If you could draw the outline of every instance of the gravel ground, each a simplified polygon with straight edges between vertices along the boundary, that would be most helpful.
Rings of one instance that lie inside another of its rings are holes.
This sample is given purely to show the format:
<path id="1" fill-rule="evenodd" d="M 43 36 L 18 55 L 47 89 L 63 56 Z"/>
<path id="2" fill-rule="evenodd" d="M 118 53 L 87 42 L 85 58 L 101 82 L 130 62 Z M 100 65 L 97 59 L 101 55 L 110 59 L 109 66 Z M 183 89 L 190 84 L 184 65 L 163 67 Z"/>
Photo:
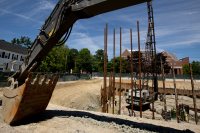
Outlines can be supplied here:
<path id="1" fill-rule="evenodd" d="M 134 133 L 169 132 L 193 132 L 185 129 L 191 126 L 192 129 L 196 132 L 200 132 L 198 128 L 192 125 L 188 125 L 188 123 L 182 123 L 177 126 L 174 122 L 161 122 L 157 120 L 153 120 L 149 119 L 141 118 L 128 117 L 123 115 L 119 116 L 119 115 L 104 114 L 104 113 L 88 111 L 78 110 L 68 108 L 52 104 L 50 104 L 45 112 L 37 116 L 28 119 L 22 122 L 17 126 L 10 126 L 6 124 L 1 121 L 0 124 L 0 132 L 3 133 L 41 133 L 45 132 L 52 133 L 58 132 L 58 133 L 62 132 L 71 133 Z"/>

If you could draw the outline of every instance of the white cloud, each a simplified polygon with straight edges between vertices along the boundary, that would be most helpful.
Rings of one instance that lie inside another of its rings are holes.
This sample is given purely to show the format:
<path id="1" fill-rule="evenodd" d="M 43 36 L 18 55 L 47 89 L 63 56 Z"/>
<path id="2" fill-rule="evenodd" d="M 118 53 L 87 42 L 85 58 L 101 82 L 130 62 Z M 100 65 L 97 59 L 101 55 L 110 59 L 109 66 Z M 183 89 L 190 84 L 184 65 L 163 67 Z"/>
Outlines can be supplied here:
<path id="1" fill-rule="evenodd" d="M 197 44 L 200 44 L 200 38 L 196 36 L 193 37 L 185 38 L 182 40 L 176 40 L 176 39 L 169 41 L 163 42 L 161 46 L 164 47 L 168 47 L 168 48 L 173 46 L 174 47 L 178 47 L 182 46 L 180 47 L 189 46 L 199 43 Z"/>
<path id="2" fill-rule="evenodd" d="M 22 19 L 33 21 L 39 23 L 37 24 L 42 24 L 43 22 L 41 21 L 39 16 L 47 14 L 45 11 L 49 11 L 49 12 L 54 8 L 55 4 L 55 3 L 52 2 L 47 0 L 41 0 L 37 2 L 37 1 L 31 5 L 27 5 L 29 6 L 29 10 L 25 11 L 27 12 L 22 12 L 22 11 L 21 5 L 25 4 L 26 0 L 22 0 L 18 2 L 11 2 L 13 1 L 7 2 L 9 1 L 0 1 L 6 6 L 2 7 L 1 7 L 0 11 L 1 15 L 8 14 L 18 17 Z"/>
<path id="3" fill-rule="evenodd" d="M 199 44 L 200 44 L 200 33 L 196 33 L 198 34 L 189 34 L 184 36 L 178 35 L 176 35 L 177 37 L 172 38 L 168 40 L 160 40 L 159 45 L 159 47 L 166 48 L 178 48 L 192 46 Z"/>
<path id="4" fill-rule="evenodd" d="M 56 4 L 50 1 L 44 0 L 40 0 L 42 1 L 37 2 L 31 6 L 30 7 L 30 11 L 26 12 L 26 16 L 27 16 L 40 20 L 45 21 L 42 19 L 45 19 L 47 18 L 49 14 L 53 9 L 55 5 Z"/>
<path id="5" fill-rule="evenodd" d="M 72 33 L 68 41 L 67 40 L 67 45 L 71 48 L 75 48 L 79 50 L 83 48 L 88 48 L 91 52 L 93 55 L 97 49 L 104 49 L 104 36 L 102 32 L 102 34 L 92 35 L 88 35 L 87 33 L 79 32 L 75 31 L 77 32 L 72 32 Z M 130 49 L 130 29 L 122 29 L 122 52 L 126 49 Z M 110 60 L 113 56 L 113 33 L 109 33 L 108 36 L 108 54 Z M 119 47 L 120 41 L 120 36 L 119 29 L 116 29 L 116 50 L 116 56 L 119 56 L 120 46 Z M 135 30 L 133 33 L 133 48 L 136 49 L 138 48 L 137 39 L 137 34 Z M 144 42 L 147 40 L 144 40 L 144 35 L 146 39 L 146 31 L 141 31 L 141 37 L 143 37 L 143 39 L 141 39 L 141 49 L 144 49 Z"/>
<path id="6" fill-rule="evenodd" d="M 41 23 L 41 22 L 30 17 L 26 16 L 22 14 L 12 12 L 7 10 L 1 9 L 0 10 L 0 11 L 5 13 L 8 14 L 18 17 L 24 19 L 32 21 L 39 23 Z"/>
<path id="7" fill-rule="evenodd" d="M 40 1 L 38 5 L 39 5 L 38 8 L 38 10 L 52 10 L 54 8 L 55 4 L 55 3 L 52 2 L 47 0 L 44 0 Z"/>
<path id="8" fill-rule="evenodd" d="M 101 40 L 100 38 L 102 37 L 96 37 L 96 40 L 95 37 L 91 37 L 84 33 L 79 33 L 81 32 L 77 33 L 78 32 L 74 33 L 73 33 L 70 38 L 74 38 L 73 39 L 69 39 L 69 41 L 67 41 L 67 45 L 71 48 L 75 48 L 81 50 L 79 49 L 86 48 L 90 49 L 91 53 L 93 53 L 97 50 L 100 49 L 99 42 Z"/>
<path id="9" fill-rule="evenodd" d="M 130 49 L 130 42 L 129 27 L 133 27 L 133 44 L 134 48 L 137 48 L 137 39 L 136 24 L 136 20 L 140 20 L 140 27 L 141 47 L 145 47 L 144 46 L 146 40 L 147 28 L 147 18 L 146 3 L 141 6 L 136 6 L 121 10 L 116 11 L 94 17 L 88 20 L 84 19 L 75 24 L 75 29 L 72 33 L 67 44 L 71 47 L 79 49 L 87 47 L 94 53 L 98 49 L 103 49 L 104 41 L 103 32 L 104 24 L 108 22 L 109 28 L 108 50 L 110 57 L 112 56 L 113 44 L 113 38 L 112 30 L 116 27 L 116 52 L 119 53 L 119 27 L 121 26 L 123 29 L 123 37 L 122 46 L 123 50 L 126 49 Z M 193 45 L 200 42 L 200 18 L 198 17 L 200 6 L 199 8 L 198 0 L 184 2 L 184 0 L 177 0 L 172 3 L 167 1 L 157 1 L 153 2 L 154 6 L 155 30 L 157 46 L 157 50 L 162 49 L 177 49 L 181 46 L 188 46 Z M 23 20 L 27 20 L 33 22 L 39 27 L 44 21 L 52 10 L 58 0 L 36 0 L 33 2 L 25 0 L 21 0 L 16 2 L 13 0 L 0 0 L 0 17 L 3 16 L 1 19 L 3 19 L 4 15 L 7 14 L 12 15 L 13 23 L 17 17 Z"/>
<path id="10" fill-rule="evenodd" d="M 197 11 L 186 11 L 182 13 L 185 15 L 192 15 L 199 14 L 199 12 Z"/>

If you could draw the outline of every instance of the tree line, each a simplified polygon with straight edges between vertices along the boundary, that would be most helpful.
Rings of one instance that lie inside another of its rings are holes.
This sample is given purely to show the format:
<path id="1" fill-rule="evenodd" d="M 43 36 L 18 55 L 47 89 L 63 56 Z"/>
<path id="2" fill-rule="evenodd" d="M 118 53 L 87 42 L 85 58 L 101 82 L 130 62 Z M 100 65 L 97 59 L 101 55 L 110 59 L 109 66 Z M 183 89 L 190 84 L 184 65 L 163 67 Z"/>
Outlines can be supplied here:
<path id="1" fill-rule="evenodd" d="M 98 72 L 103 73 L 104 59 L 104 50 L 102 49 L 98 49 L 93 56 L 88 48 L 84 48 L 80 50 L 74 49 L 75 48 L 69 49 L 66 45 L 62 45 L 60 46 L 55 46 L 44 59 L 41 63 L 37 71 L 44 72 L 57 72 L 78 73 L 83 72 L 87 73 Z M 156 60 L 157 58 L 156 64 L 154 63 L 149 63 L 152 65 L 148 65 L 145 63 L 145 59 L 142 52 L 141 54 L 140 52 L 141 60 L 141 68 L 142 72 L 151 72 L 153 68 L 154 69 L 156 73 L 160 74 L 161 72 L 161 61 L 164 68 L 166 74 L 168 74 L 169 73 L 171 68 L 166 60 L 166 55 L 165 57 L 162 53 L 158 53 L 156 56 Z M 122 73 L 130 73 L 131 71 L 131 65 L 130 67 L 131 61 L 131 59 L 133 63 L 133 72 L 138 73 L 139 55 L 138 51 L 134 51 L 132 54 L 132 58 L 129 55 L 127 58 L 123 58 L 121 59 L 122 63 Z M 116 73 L 120 73 L 120 57 L 116 57 L 115 60 L 115 65 L 113 68 L 114 59 L 107 60 L 107 71 L 110 72 L 114 69 Z M 27 37 L 23 36 L 19 38 L 15 38 L 10 42 L 17 45 L 21 45 L 23 47 L 30 48 L 32 41 Z M 193 74 L 196 75 L 200 75 L 200 62 L 196 61 L 192 61 Z M 185 74 L 189 74 L 189 65 L 185 65 L 184 67 L 183 65 L 183 73 Z"/>

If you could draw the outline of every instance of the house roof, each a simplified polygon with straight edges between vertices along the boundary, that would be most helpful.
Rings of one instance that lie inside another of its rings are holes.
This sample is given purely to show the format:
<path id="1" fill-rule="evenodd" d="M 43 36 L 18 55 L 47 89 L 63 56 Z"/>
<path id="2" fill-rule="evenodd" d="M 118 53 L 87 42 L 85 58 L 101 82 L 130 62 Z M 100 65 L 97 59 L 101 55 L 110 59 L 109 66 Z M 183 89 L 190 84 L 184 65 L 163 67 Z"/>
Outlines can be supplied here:
<path id="1" fill-rule="evenodd" d="M 19 45 L 13 44 L 10 43 L 5 41 L 6 40 L 0 40 L 0 49 L 13 52 L 21 54 L 26 54 L 24 55 L 28 54 L 28 50 L 25 48 Z"/>
<path id="2" fill-rule="evenodd" d="M 130 56 L 130 52 L 126 49 L 122 54 L 122 57 L 125 57 Z"/>
<path id="3" fill-rule="evenodd" d="M 169 52 L 165 51 L 161 52 L 163 53 L 163 55 L 167 57 L 167 59 L 171 61 L 171 60 L 174 61 L 178 61 L 178 58 L 173 54 Z"/>

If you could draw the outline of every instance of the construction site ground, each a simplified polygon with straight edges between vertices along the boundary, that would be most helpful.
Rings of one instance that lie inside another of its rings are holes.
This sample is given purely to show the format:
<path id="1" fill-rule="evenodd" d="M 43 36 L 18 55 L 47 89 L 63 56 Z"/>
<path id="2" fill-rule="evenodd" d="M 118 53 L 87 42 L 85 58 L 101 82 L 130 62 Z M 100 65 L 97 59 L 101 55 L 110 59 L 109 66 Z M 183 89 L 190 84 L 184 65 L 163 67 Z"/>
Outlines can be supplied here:
<path id="1" fill-rule="evenodd" d="M 156 113 L 155 114 L 155 120 L 152 120 L 152 112 L 148 110 L 143 112 L 143 118 L 139 118 L 139 112 L 135 111 L 137 117 L 132 117 L 128 116 L 128 111 L 126 107 L 125 97 L 122 97 L 122 107 L 121 109 L 122 115 L 101 113 L 100 96 L 100 90 L 103 83 L 103 79 L 94 79 L 90 80 L 71 81 L 65 82 L 58 82 L 46 111 L 45 112 L 31 118 L 27 119 L 18 125 L 16 126 L 10 126 L 4 123 L 3 120 L 0 120 L 0 132 L 12 133 L 29 132 L 59 132 L 92 133 L 106 133 L 135 132 L 176 132 L 183 130 L 187 132 L 191 131 L 196 132 L 200 132 L 200 121 L 197 126 L 192 117 L 194 112 L 190 110 L 191 116 L 189 123 L 183 122 L 177 123 L 175 119 L 164 121 L 160 114 L 163 107 L 163 102 L 159 101 L 159 100 L 155 102 Z M 193 107 L 193 102 L 192 98 L 185 96 L 179 96 L 179 103 L 183 103 Z M 169 110 L 174 107 L 175 109 L 175 101 L 173 95 L 167 95 L 167 109 Z M 200 99 L 197 98 L 197 107 L 200 108 Z M 6 88 L 0 88 L 0 92 L 1 96 L 3 95 L 2 90 Z M 117 112 L 118 106 L 115 107 L 115 112 Z M 188 86 L 191 84 L 188 82 Z M 109 108 L 109 112 L 112 110 Z M 200 87 L 198 85 L 197 89 Z M 116 101 L 118 98 L 116 96 Z M 200 114 L 197 115 L 200 116 Z"/>

